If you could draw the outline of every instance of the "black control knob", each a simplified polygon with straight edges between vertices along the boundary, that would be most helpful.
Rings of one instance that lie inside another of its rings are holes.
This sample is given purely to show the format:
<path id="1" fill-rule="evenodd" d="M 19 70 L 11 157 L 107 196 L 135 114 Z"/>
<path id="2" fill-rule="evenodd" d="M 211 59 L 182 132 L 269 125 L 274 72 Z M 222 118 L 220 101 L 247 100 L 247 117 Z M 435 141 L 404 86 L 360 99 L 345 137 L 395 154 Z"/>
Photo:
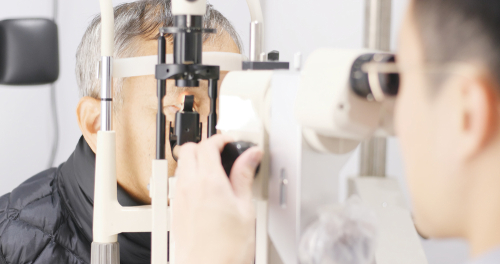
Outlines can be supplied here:
<path id="1" fill-rule="evenodd" d="M 274 50 L 268 53 L 268 61 L 277 61 L 275 62 L 279 61 L 279 51 Z"/>
<path id="2" fill-rule="evenodd" d="M 230 176 L 230 173 L 236 159 L 244 152 L 250 148 L 256 146 L 256 145 L 250 142 L 238 141 L 239 142 L 234 142 L 226 144 L 221 154 L 221 157 L 222 165 L 228 177 Z M 256 173 L 257 174 L 259 169 L 260 168 L 257 168 Z"/>

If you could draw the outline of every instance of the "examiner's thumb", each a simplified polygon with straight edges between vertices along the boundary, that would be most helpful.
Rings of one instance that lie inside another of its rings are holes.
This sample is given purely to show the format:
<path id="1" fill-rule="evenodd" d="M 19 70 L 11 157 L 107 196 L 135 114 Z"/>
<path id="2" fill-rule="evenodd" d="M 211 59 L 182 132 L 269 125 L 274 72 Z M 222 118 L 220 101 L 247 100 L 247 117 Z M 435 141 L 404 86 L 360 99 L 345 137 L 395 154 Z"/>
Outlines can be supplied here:
<path id="1" fill-rule="evenodd" d="M 256 171 L 262 159 L 263 153 L 259 148 L 255 147 L 249 149 L 239 156 L 233 165 L 231 172 L 230 178 L 231 184 L 236 195 L 241 198 L 247 199 L 251 199 L 252 195 L 252 186 Z"/>

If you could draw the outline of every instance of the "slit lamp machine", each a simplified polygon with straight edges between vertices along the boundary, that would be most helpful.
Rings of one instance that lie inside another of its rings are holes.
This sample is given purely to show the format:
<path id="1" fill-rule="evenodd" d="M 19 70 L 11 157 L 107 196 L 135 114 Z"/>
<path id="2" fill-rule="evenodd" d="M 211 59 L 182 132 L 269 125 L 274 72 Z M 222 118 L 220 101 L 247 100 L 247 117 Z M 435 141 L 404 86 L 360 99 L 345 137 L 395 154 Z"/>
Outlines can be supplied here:
<path id="1" fill-rule="evenodd" d="M 218 52 L 202 52 L 202 35 L 215 33 L 215 29 L 203 28 L 203 18 L 206 12 L 206 0 L 172 0 L 173 27 L 159 29 L 158 55 L 114 60 L 114 14 L 111 0 L 100 0 L 101 16 L 101 57 L 99 72 L 101 87 L 101 127 L 97 139 L 92 253 L 91 264 L 120 264 L 120 258 L 117 234 L 124 232 L 151 232 L 151 264 L 175 263 L 173 252 L 175 241 L 169 241 L 171 205 L 175 205 L 175 177 L 168 178 L 168 162 L 164 154 L 187 142 L 199 142 L 205 132 L 209 138 L 219 131 L 233 136 L 236 142 L 227 145 L 222 154 L 223 165 L 228 175 L 235 158 L 250 146 L 260 146 L 265 154 L 254 182 L 254 195 L 257 215 L 256 224 L 256 264 L 277 263 L 292 264 L 299 263 L 298 247 L 301 239 L 308 227 L 317 217 L 317 211 L 327 205 L 339 203 L 339 172 L 360 142 L 372 136 L 391 136 L 393 103 L 399 87 L 399 75 L 387 69 L 394 63 L 394 54 L 374 50 L 355 50 L 321 49 L 310 55 L 302 70 L 289 70 L 289 63 L 278 61 L 275 53 L 265 54 L 263 47 L 264 21 L 259 0 L 247 0 L 251 15 L 250 59 L 239 54 Z M 115 134 L 112 127 L 113 92 L 112 79 L 153 74 L 157 80 L 158 108 L 156 129 L 156 159 L 152 161 L 152 173 L 150 183 L 151 206 L 121 207 L 117 199 L 116 157 Z M 409 211 L 397 183 L 393 180 L 382 177 L 357 177 L 349 180 L 349 195 L 357 195 L 378 217 L 378 237 L 374 260 L 378 264 L 427 263 Z M 202 131 L 199 114 L 193 109 L 194 96 L 186 96 L 183 109 L 179 111 L 173 124 L 167 124 L 161 101 L 166 94 L 166 80 L 174 80 L 177 87 L 199 87 L 200 80 L 208 80 L 208 92 L 211 102 L 206 131 Z M 173 54 L 166 54 L 167 35 L 173 35 Z M 217 84 L 221 70 L 230 72 L 225 78 L 218 95 Z M 219 98 L 219 119 L 216 110 L 216 99 Z M 385 72 L 378 69 L 379 65 L 387 65 Z"/>

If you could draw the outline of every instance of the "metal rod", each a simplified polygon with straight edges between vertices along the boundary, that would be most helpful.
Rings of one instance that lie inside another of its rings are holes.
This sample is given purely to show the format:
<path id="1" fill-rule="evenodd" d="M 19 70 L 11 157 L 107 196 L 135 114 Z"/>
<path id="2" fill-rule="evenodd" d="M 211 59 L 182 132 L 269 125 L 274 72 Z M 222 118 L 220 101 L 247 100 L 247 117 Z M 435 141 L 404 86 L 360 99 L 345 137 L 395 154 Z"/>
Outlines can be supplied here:
<path id="1" fill-rule="evenodd" d="M 365 0 L 366 9 L 365 12 L 365 29 L 364 46 L 369 49 L 374 49 L 376 50 L 389 51 L 390 49 L 391 31 L 391 24 L 392 0 Z"/>
<path id="2" fill-rule="evenodd" d="M 166 137 L 166 117 L 163 111 L 163 99 L 166 94 L 166 80 L 157 80 L 157 95 L 158 103 L 157 118 L 156 149 L 156 159 L 160 160 L 165 159 Z M 166 63 L 166 40 L 164 35 L 160 34 L 158 41 L 158 64 L 162 64 Z"/>
<path id="3" fill-rule="evenodd" d="M 392 7 L 392 0 L 365 0 L 366 7 L 365 14 L 365 47 L 369 49 L 388 51 L 390 50 L 391 9 Z M 387 142 L 385 138 L 372 138 L 362 143 L 361 147 L 360 164 L 360 176 L 386 176 L 386 150 Z"/>
<path id="4" fill-rule="evenodd" d="M 112 57 L 105 56 L 101 58 L 101 131 L 111 131 L 112 127 L 112 65 L 113 61 Z"/>
<path id="5" fill-rule="evenodd" d="M 57 22 L 59 13 L 58 14 L 59 1 L 57 0 L 53 0 L 53 18 L 54 22 L 58 23 Z"/>
<path id="6" fill-rule="evenodd" d="M 260 57 L 263 52 L 263 25 L 262 23 L 257 21 L 253 21 L 252 23 L 251 21 L 250 32 L 250 58 L 249 56 L 250 61 L 261 61 Z"/>
<path id="7" fill-rule="evenodd" d="M 53 138 L 48 166 L 48 168 L 54 166 L 55 158 L 57 153 L 59 142 L 59 123 L 57 111 L 57 105 L 56 86 L 53 82 L 50 87 L 50 101 L 52 118 L 53 126 Z M 53 0 L 53 20 L 57 25 L 58 17 L 58 4 L 59 6 L 58 0 Z"/>
<path id="8" fill-rule="evenodd" d="M 53 140 L 48 164 L 48 168 L 50 168 L 54 166 L 55 158 L 56 156 L 59 143 L 59 124 L 57 112 L 56 87 L 55 83 L 52 83 L 50 89 L 50 90 L 51 113 L 53 118 L 53 130 L 54 128 Z"/>
<path id="9" fill-rule="evenodd" d="M 208 82 L 208 91 L 210 99 L 210 112 L 208 116 L 207 131 L 207 137 L 211 137 L 211 136 L 216 134 L 217 133 L 216 128 L 217 117 L 216 110 L 216 105 L 218 90 L 218 80 L 214 79 L 210 79 Z"/>

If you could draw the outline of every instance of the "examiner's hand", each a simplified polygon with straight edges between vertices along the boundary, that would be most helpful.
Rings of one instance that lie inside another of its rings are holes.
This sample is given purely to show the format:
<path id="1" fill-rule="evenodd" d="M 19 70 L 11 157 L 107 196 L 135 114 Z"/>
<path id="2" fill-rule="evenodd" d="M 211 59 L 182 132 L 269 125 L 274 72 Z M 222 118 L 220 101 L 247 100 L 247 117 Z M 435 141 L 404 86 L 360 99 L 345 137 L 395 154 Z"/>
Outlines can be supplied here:
<path id="1" fill-rule="evenodd" d="M 252 184 L 256 169 L 262 158 L 262 152 L 256 148 L 252 148 L 243 153 L 235 162 L 231 172 L 230 179 L 228 179 L 221 164 L 220 154 L 226 144 L 232 141 L 229 137 L 222 135 L 217 135 L 198 144 L 184 144 L 179 153 L 176 175 L 177 179 L 175 194 L 173 201 L 173 215 L 172 228 L 175 245 L 175 261 L 179 264 L 248 264 L 253 263 L 255 240 L 255 214 L 252 199 Z"/>

